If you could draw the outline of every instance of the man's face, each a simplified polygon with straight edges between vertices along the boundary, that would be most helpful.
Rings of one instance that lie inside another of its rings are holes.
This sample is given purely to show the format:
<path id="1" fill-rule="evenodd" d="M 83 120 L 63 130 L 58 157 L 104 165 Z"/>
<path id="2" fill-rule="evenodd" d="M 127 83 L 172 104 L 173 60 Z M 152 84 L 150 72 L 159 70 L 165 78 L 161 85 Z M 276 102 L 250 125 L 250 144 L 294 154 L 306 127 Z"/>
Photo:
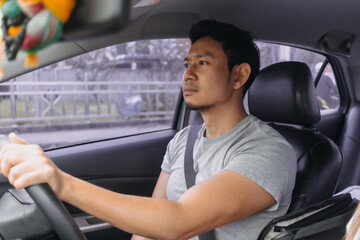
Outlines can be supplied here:
<path id="1" fill-rule="evenodd" d="M 202 111 L 206 111 L 222 105 L 226 105 L 234 90 L 230 72 L 229 73 L 227 58 L 222 48 L 222 43 L 216 41 L 209 37 L 203 37 L 195 42 L 190 49 L 187 57 L 184 59 L 186 70 L 184 74 L 183 85 L 183 95 L 187 106 L 191 109 Z"/>

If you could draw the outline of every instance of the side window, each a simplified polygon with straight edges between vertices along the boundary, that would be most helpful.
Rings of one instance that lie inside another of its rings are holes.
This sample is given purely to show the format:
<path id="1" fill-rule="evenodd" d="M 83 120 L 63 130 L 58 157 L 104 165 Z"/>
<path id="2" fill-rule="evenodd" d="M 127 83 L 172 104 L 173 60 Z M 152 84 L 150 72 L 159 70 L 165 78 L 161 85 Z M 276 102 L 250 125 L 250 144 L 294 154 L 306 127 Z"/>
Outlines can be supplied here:
<path id="1" fill-rule="evenodd" d="M 261 42 L 256 42 L 259 48 L 260 52 L 260 60 L 261 58 L 260 67 L 262 68 L 274 63 L 278 62 L 287 61 L 298 61 L 306 63 L 309 67 L 312 73 L 314 81 L 317 79 L 319 80 L 315 83 L 316 87 L 316 91 L 318 96 L 318 101 L 322 114 L 326 114 L 327 110 L 338 109 L 340 105 L 340 99 L 337 85 L 335 77 L 333 70 L 331 66 L 328 62 L 325 56 L 317 53 L 305 50 L 298 48 L 281 45 L 267 43 Z"/>
<path id="2" fill-rule="evenodd" d="M 325 110 L 338 109 L 340 105 L 340 100 L 338 88 L 336 82 L 335 76 L 332 68 L 330 64 L 326 61 L 320 62 L 315 65 L 315 71 L 317 75 L 315 85 L 316 83 L 316 90 L 320 106 L 320 109 Z"/>
<path id="3" fill-rule="evenodd" d="M 17 133 L 32 143 L 40 144 L 43 148 L 48 149 L 97 140 L 167 129 L 171 127 L 172 119 L 180 90 L 183 71 L 183 60 L 190 45 L 189 41 L 184 39 L 164 39 L 162 40 L 150 40 L 125 43 L 91 52 L 65 60 L 15 78 L 0 85 L 0 133 L 7 134 L 12 131 Z"/>

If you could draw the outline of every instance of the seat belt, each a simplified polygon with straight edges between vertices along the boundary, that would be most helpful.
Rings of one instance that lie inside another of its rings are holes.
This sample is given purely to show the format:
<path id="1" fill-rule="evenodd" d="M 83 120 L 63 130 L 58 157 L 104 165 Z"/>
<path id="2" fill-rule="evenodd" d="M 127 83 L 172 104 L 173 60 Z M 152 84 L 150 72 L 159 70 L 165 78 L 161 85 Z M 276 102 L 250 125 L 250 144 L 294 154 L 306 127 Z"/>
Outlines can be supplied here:
<path id="1" fill-rule="evenodd" d="M 193 153 L 194 145 L 198 136 L 199 131 L 203 125 L 203 121 L 202 117 L 200 113 L 197 113 L 197 114 L 194 119 L 189 130 L 186 147 L 185 151 L 184 162 L 184 170 L 185 178 L 187 189 L 191 188 L 195 183 L 196 175 L 193 164 L 194 162 L 193 157 Z M 212 230 L 210 231 L 209 231 L 199 235 L 199 240 L 215 240 L 215 238 L 213 230 Z"/>
<path id="2" fill-rule="evenodd" d="M 185 151 L 184 164 L 184 168 L 185 178 L 187 189 L 191 188 L 195 183 L 196 174 L 193 165 L 193 151 L 194 145 L 198 136 L 199 131 L 202 127 L 203 121 L 202 117 L 200 113 L 197 113 L 193 121 L 189 130 L 186 147 Z"/>

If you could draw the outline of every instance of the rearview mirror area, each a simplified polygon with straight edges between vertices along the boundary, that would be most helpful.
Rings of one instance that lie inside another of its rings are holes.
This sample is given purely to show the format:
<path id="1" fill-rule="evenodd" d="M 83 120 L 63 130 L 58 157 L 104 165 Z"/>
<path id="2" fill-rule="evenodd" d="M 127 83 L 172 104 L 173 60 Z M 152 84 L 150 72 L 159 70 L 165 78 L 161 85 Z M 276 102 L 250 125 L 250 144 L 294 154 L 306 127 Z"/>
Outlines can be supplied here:
<path id="1" fill-rule="evenodd" d="M 3 74 L 0 83 L 27 72 L 50 64 L 79 54 L 87 52 L 75 42 L 101 37 L 118 33 L 122 29 L 127 25 L 129 19 L 131 7 L 131 0 L 77 0 L 75 7 L 69 19 L 63 26 L 63 33 L 60 42 L 53 43 L 53 42 L 43 49 L 37 49 L 34 53 L 38 54 L 37 63 L 27 68 L 25 62 L 27 57 L 27 53 L 23 51 L 19 51 L 11 61 L 6 57 L 1 57 L 1 66 L 0 70 L 3 69 Z M 5 46 L 2 50 L 2 55 L 5 56 Z"/>
<path id="2" fill-rule="evenodd" d="M 127 24 L 130 14 L 131 4 L 131 0 L 77 0 L 76 6 L 68 22 L 64 26 L 64 31 L 63 40 L 72 40 L 84 38 L 95 37 L 109 33 L 114 33 L 122 29 Z"/>

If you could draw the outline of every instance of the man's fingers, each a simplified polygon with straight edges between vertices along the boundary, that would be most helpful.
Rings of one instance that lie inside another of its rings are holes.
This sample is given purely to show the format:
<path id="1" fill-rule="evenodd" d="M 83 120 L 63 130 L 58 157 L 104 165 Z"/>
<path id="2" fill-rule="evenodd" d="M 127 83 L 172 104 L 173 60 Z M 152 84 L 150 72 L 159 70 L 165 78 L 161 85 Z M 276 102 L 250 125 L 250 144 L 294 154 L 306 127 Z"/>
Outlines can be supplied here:
<path id="1" fill-rule="evenodd" d="M 10 133 L 8 137 L 4 135 L 0 135 L 0 173 L 6 175 L 4 176 L 8 176 L 11 167 L 19 163 L 20 162 L 18 161 L 22 159 L 22 157 L 20 158 L 15 156 L 13 150 L 17 149 L 18 148 L 14 145 L 28 145 L 28 143 L 23 139 L 19 137 L 14 133 Z M 9 150 L 12 150 L 11 153 L 9 153 Z"/>
<path id="2" fill-rule="evenodd" d="M 43 178 L 41 176 L 42 172 L 40 171 L 33 171 L 22 175 L 14 180 L 11 184 L 17 189 L 25 188 L 25 187 L 33 185 L 38 184 L 45 182 Z"/>
<path id="3" fill-rule="evenodd" d="M 18 165 L 16 166 L 15 166 L 9 169 L 8 176 L 8 181 L 13 185 L 15 181 L 19 176 L 21 171 L 21 167 L 22 166 Z"/>
<path id="4" fill-rule="evenodd" d="M 2 174 L 7 177 L 9 173 L 11 166 L 11 165 L 5 155 L 6 155 L 2 150 L 0 156 L 1 157 L 0 162 L 0 168 L 1 174 Z"/>
<path id="5" fill-rule="evenodd" d="M 28 144 L 25 140 L 21 138 L 14 133 L 10 133 L 9 135 L 9 139 L 10 143 L 15 144 L 19 144 L 24 145 Z"/>
<path id="6" fill-rule="evenodd" d="M 32 151 L 31 151 L 34 147 L 31 145 L 25 145 L 13 144 L 9 144 L 4 147 L 0 153 L 0 169 L 1 173 L 7 176 L 9 175 L 10 171 L 11 168 L 25 161 L 24 160 L 24 159 L 29 158 L 34 155 Z"/>

